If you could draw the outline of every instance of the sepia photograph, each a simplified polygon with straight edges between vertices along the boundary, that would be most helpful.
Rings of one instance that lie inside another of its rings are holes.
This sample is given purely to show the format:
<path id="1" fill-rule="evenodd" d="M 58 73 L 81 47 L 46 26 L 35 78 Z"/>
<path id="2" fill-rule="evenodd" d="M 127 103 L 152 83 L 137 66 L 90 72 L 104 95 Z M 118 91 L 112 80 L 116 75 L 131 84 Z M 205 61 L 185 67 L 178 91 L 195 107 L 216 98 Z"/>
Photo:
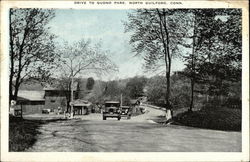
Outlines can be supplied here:
<path id="1" fill-rule="evenodd" d="M 4 84 L 7 106 L 5 105 L 8 120 L 4 124 L 8 130 L 7 151 L 11 153 L 59 152 L 95 153 L 99 152 L 116 153 L 151 152 L 165 153 L 182 152 L 214 152 L 239 153 L 243 152 L 243 129 L 242 125 L 243 117 L 243 72 L 243 13 L 242 8 L 171 8 L 161 7 L 151 8 L 145 7 L 117 9 L 101 8 L 90 9 L 86 8 L 77 8 L 10 7 L 6 14 L 8 23 L 7 34 L 7 77 L 8 85 Z M 100 5 L 105 5 L 104 1 L 99 1 Z M 71 1 L 78 5 L 82 3 Z"/>

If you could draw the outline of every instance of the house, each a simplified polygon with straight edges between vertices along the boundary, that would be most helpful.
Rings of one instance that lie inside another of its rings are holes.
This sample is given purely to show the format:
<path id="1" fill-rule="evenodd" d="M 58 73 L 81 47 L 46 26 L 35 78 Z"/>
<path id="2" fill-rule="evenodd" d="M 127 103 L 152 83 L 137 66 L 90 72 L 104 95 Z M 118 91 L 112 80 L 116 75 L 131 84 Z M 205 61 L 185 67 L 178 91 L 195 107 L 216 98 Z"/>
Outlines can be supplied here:
<path id="1" fill-rule="evenodd" d="M 45 97 L 44 99 L 45 93 L 44 91 L 26 90 L 19 90 L 17 100 L 17 107 L 22 109 L 23 114 L 30 114 L 41 113 L 44 108 L 45 102 Z"/>

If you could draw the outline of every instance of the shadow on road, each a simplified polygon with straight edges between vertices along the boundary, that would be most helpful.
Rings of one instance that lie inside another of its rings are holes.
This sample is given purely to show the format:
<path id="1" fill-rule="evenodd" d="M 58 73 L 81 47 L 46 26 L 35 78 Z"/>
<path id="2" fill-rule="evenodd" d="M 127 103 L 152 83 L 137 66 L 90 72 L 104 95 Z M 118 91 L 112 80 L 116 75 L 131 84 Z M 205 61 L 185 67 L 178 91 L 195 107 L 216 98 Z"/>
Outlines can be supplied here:
<path id="1" fill-rule="evenodd" d="M 41 125 L 51 122 L 61 121 L 65 119 L 50 119 L 46 120 L 34 119 L 27 119 L 12 117 L 10 117 L 9 120 L 9 151 L 12 152 L 24 151 L 26 149 L 32 146 L 36 141 L 36 136 L 40 134 L 39 127 L 40 129 Z"/>

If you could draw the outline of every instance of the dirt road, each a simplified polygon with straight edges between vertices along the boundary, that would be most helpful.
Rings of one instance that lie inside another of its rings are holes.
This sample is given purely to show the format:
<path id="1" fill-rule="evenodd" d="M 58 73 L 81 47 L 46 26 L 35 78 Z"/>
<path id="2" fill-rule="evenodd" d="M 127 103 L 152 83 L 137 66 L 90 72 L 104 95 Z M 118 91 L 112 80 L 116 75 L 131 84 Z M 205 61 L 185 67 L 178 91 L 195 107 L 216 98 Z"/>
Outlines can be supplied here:
<path id="1" fill-rule="evenodd" d="M 77 117 L 80 119 L 52 122 L 41 126 L 39 131 L 41 132 L 36 143 L 26 151 L 53 152 L 61 152 L 65 151 L 72 152 L 189 152 L 193 151 L 198 152 L 223 152 L 228 151 L 237 152 L 241 151 L 241 132 L 229 132 L 201 129 L 173 125 L 165 126 L 159 124 L 153 123 L 151 119 L 164 114 L 164 112 L 147 107 L 148 113 L 135 117 L 130 120 L 123 118 L 119 121 L 116 119 L 108 119 L 103 122 L 101 114 L 92 114 L 85 116 Z"/>

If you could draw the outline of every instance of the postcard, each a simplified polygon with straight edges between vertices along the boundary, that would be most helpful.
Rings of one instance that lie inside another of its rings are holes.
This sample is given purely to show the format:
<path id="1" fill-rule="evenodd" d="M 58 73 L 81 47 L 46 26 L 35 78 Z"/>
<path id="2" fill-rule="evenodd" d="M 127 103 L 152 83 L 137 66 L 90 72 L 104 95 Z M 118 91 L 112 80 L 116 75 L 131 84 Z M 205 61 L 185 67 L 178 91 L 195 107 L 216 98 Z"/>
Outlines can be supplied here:
<path id="1" fill-rule="evenodd" d="M 168 0 L 156 1 L 152 0 L 126 1 L 109 0 L 27 1 L 11 1 L 1 1 L 1 161 L 8 161 L 249 161 L 249 5 L 248 1 L 225 1 L 221 0 L 209 1 L 172 1 Z"/>

